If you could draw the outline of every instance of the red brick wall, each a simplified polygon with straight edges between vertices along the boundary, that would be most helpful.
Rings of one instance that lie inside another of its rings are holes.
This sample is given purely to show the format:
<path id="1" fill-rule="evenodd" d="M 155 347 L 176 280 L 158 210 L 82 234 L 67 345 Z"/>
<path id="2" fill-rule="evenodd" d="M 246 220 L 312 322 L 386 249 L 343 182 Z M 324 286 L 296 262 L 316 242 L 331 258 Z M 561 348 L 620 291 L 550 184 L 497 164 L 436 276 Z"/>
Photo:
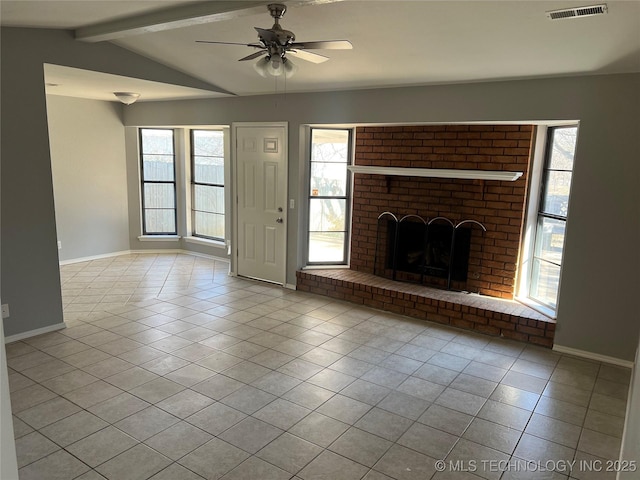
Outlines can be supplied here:
<path id="1" fill-rule="evenodd" d="M 377 216 L 384 211 L 391 211 L 400 217 L 409 214 L 415 214 L 427 219 L 442 215 L 456 222 L 468 219 L 480 221 L 487 229 L 486 233 L 474 227 L 471 238 L 468 282 L 454 284 L 455 288 L 503 298 L 513 298 L 516 270 L 524 210 L 533 127 L 529 125 L 439 125 L 431 126 L 360 127 L 356 129 L 355 160 L 356 165 L 403 167 L 523 171 L 525 175 L 513 182 L 423 178 L 356 174 L 354 180 L 353 203 L 353 221 L 351 251 L 351 269 L 372 273 L 376 242 Z"/>

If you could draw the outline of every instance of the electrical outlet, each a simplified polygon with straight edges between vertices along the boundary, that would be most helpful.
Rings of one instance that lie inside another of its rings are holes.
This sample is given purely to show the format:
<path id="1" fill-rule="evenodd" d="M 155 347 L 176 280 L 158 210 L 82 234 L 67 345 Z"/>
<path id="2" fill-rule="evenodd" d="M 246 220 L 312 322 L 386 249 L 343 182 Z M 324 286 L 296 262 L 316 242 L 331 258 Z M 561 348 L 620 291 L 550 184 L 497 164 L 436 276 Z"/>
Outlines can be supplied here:
<path id="1" fill-rule="evenodd" d="M 295 201 L 294 199 L 290 199 L 289 203 L 289 207 L 290 209 L 294 209 Z"/>
<path id="2" fill-rule="evenodd" d="M 9 309 L 9 305 L 7 304 L 2 304 L 1 309 L 2 314 L 2 318 L 8 318 L 10 315 Z"/>
<path id="3" fill-rule="evenodd" d="M 62 245 L 61 241 L 58 241 L 57 244 L 58 249 L 60 250 L 62 249 Z"/>

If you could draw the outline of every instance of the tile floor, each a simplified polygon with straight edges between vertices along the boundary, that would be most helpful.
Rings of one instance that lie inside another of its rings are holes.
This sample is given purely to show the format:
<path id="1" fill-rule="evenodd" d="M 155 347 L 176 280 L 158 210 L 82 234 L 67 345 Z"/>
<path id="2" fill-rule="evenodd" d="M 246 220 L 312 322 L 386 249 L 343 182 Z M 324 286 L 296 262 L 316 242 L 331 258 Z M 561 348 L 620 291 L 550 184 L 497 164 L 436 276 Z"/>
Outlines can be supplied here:
<path id="1" fill-rule="evenodd" d="M 65 320 L 69 328 L 6 345 L 20 479 L 194 480 L 198 479 L 253 480 L 302 479 L 306 480 L 461 479 L 607 479 L 615 476 L 579 467 L 618 458 L 630 373 L 628 369 L 582 360 L 531 346 L 453 329 L 227 275 L 227 264 L 193 256 L 148 254 L 123 256 L 61 267 Z M 570 472 L 565 461 L 579 461 Z"/>

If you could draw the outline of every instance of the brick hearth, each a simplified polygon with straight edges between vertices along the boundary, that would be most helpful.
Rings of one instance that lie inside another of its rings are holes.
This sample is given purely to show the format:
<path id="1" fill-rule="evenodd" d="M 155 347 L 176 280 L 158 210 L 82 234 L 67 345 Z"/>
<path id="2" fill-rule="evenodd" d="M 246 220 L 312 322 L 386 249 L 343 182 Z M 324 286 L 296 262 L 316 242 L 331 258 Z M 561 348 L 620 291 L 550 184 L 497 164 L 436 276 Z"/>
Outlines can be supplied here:
<path id="1" fill-rule="evenodd" d="M 483 333 L 527 342 L 548 347 L 552 346 L 556 323 L 532 309 L 512 300 L 508 300 L 431 288 L 415 284 L 389 280 L 371 274 L 345 269 L 335 269 L 297 271 L 297 290 L 323 295 L 412 317 L 477 331 Z"/>

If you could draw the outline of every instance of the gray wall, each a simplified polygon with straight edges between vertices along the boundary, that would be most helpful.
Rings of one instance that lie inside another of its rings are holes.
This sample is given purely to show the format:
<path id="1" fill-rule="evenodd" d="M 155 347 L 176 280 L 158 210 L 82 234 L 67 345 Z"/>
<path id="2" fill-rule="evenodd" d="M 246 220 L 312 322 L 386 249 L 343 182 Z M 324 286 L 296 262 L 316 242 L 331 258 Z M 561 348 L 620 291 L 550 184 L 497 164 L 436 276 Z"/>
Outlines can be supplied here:
<path id="1" fill-rule="evenodd" d="M 215 90 L 213 86 L 111 44 L 91 44 L 74 41 L 71 32 L 20 28 L 0 28 L 0 68 L 2 72 L 0 115 L 0 153 L 2 160 L 1 183 L 1 211 L 2 249 L 1 254 L 2 300 L 10 305 L 11 315 L 4 324 L 4 334 L 9 336 L 57 324 L 63 322 L 50 154 L 44 86 L 43 63 L 50 63 L 204 89 Z"/>
<path id="2" fill-rule="evenodd" d="M 327 93 L 262 96 L 174 102 L 138 103 L 125 110 L 125 125 L 222 125 L 234 122 L 289 122 L 290 141 L 289 198 L 296 198 L 298 207 L 303 205 L 305 160 L 301 154 L 301 126 L 310 123 L 347 123 L 470 122 L 580 120 L 580 128 L 567 235 L 562 287 L 559 300 L 557 344 L 632 361 L 638 340 L 639 326 L 635 296 L 640 284 L 637 272 L 640 262 L 640 141 L 640 74 L 580 77 Z M 42 63 L 46 62 L 134 76 L 147 74 L 168 82 L 186 82 L 185 76 L 112 45 L 74 43 L 68 33 L 25 29 L 2 29 L 2 270 L 2 300 L 11 304 L 12 316 L 5 333 L 12 334 L 60 322 L 61 307 L 51 173 L 43 83 Z M 288 224 L 289 251 L 287 281 L 293 284 L 296 269 L 303 264 L 303 236 L 297 230 L 304 225 L 304 212 L 299 207 Z"/>
<path id="3" fill-rule="evenodd" d="M 125 154 L 124 128 L 122 124 L 122 105 L 116 102 L 106 102 L 47 95 L 47 108 L 56 220 L 57 238 L 63 245 L 58 255 L 61 261 L 95 256 L 129 250 L 129 236 L 126 159 Z"/>
<path id="4" fill-rule="evenodd" d="M 637 271 L 640 266 L 640 139 L 640 74 L 630 74 L 452 85 L 275 96 L 262 96 L 193 101 L 135 104 L 125 112 L 125 125 L 175 125 L 289 121 L 289 198 L 296 198 L 298 206 L 304 205 L 305 158 L 301 154 L 304 138 L 300 133 L 304 124 L 343 123 L 353 124 L 378 123 L 516 122 L 579 121 L 580 127 L 567 233 L 562 285 L 559 301 L 556 343 L 568 347 L 627 360 L 633 360 L 638 339 L 639 324 L 635 297 L 640 283 Z M 289 216 L 288 233 L 289 248 L 287 282 L 294 283 L 296 269 L 303 265 L 304 251 L 304 209 L 298 209 L 297 214 Z"/>

